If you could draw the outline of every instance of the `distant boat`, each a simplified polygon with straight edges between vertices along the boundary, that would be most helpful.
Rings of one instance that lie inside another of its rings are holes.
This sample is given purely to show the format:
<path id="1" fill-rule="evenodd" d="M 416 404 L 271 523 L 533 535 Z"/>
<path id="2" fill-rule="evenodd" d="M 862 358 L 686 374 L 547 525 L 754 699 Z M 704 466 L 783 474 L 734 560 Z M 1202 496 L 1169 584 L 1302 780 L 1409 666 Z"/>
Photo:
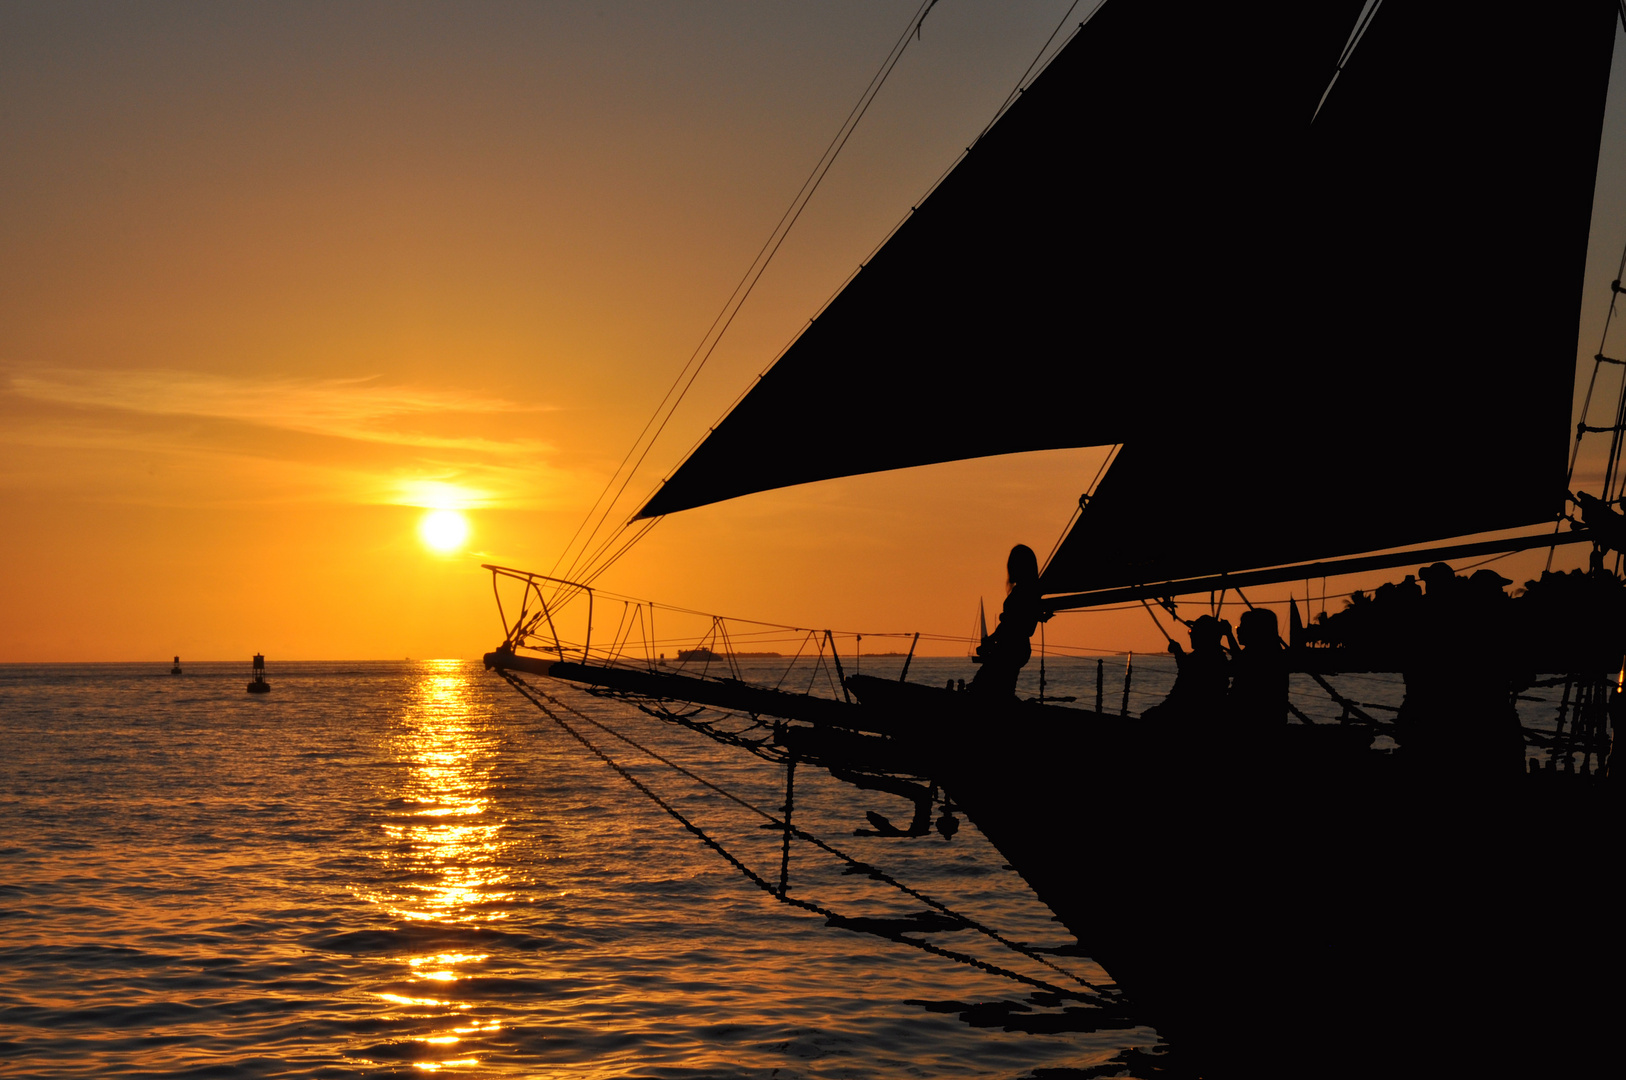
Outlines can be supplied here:
<path id="1" fill-rule="evenodd" d="M 256 654 L 253 658 L 253 673 L 251 681 L 247 685 L 247 693 L 268 693 L 272 687 L 265 679 L 265 662 L 262 654 Z"/>
<path id="2" fill-rule="evenodd" d="M 719 661 L 724 659 L 723 655 L 715 652 L 708 648 L 703 646 L 693 649 L 680 649 L 677 653 L 677 660 L 679 664 L 694 662 L 706 662 Z"/>
<path id="3" fill-rule="evenodd" d="M 170 674 L 174 675 L 178 675 L 182 674 L 182 670 L 178 654 L 174 659 Z"/>

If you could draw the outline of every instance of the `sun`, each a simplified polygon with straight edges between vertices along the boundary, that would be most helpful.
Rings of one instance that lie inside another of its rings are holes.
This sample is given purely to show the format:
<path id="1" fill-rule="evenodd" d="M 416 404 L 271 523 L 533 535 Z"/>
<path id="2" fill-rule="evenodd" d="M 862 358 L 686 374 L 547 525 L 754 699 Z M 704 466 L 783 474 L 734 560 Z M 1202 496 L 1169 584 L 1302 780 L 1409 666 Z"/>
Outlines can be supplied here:
<path id="1" fill-rule="evenodd" d="M 443 552 L 455 551 L 463 545 L 469 535 L 469 524 L 464 515 L 454 510 L 441 509 L 432 511 L 424 515 L 419 524 L 419 534 L 424 543 L 433 549 Z"/>

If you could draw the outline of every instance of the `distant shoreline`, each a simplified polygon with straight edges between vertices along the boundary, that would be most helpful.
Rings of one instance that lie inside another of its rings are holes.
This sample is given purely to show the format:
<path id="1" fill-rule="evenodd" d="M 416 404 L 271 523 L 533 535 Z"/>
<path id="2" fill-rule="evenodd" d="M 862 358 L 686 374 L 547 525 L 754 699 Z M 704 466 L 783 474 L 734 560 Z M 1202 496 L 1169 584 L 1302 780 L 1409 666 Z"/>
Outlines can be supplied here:
<path id="1" fill-rule="evenodd" d="M 749 651 L 721 652 L 705 649 L 678 650 L 676 662 L 680 663 L 712 659 L 786 659 L 785 653 L 773 651 Z M 907 657 L 910 653 L 895 651 L 858 653 L 857 656 L 872 658 L 896 658 Z"/>

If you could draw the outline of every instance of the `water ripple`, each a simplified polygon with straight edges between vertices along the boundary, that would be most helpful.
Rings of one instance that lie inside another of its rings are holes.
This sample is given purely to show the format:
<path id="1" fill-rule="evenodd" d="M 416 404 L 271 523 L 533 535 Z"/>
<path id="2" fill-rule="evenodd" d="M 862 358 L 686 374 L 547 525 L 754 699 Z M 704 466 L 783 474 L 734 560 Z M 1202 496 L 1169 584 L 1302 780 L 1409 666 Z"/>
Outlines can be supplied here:
<path id="1" fill-rule="evenodd" d="M 134 665 L 0 666 L 0 808 L 9 823 L 0 848 L 8 873 L 0 895 L 0 1058 L 8 1074 L 67 1076 L 610 1076 L 1079 1076 L 1156 1070 L 1156 1034 L 1126 1015 L 1045 994 L 885 938 L 923 938 L 1043 975 L 1044 970 L 810 848 L 798 847 L 790 872 L 797 892 L 843 913 L 836 921 L 787 908 L 763 894 L 476 664 L 435 663 L 290 665 L 272 671 L 273 694 L 250 698 L 235 665 L 193 665 L 179 678 Z M 798 823 L 1020 941 L 1054 951 L 1091 980 L 1106 981 L 976 831 L 905 841 L 850 835 L 885 800 L 811 770 L 797 775 Z M 571 703 L 763 807 L 781 800 L 783 776 L 773 767 L 612 703 L 562 688 Z M 781 839 L 757 819 L 659 766 L 626 763 L 749 864 L 777 873 Z M 916 660 L 922 682 L 954 677 L 957 664 Z M 1094 665 L 1078 677 L 1093 693 Z"/>

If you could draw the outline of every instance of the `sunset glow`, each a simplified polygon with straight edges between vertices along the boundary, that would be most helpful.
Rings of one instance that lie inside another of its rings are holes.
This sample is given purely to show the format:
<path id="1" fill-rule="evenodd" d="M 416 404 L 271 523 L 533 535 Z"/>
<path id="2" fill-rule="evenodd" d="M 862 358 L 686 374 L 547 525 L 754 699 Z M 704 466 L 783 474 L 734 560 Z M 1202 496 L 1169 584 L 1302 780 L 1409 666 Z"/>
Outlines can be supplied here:
<path id="1" fill-rule="evenodd" d="M 452 552 L 461 548 L 469 535 L 469 523 L 462 513 L 452 510 L 435 510 L 425 515 L 419 525 L 420 536 L 427 545 L 440 552 Z"/>
<path id="2" fill-rule="evenodd" d="M 478 656 L 491 647 L 495 613 L 482 561 L 546 571 L 571 541 L 631 445 L 865 86 L 909 11 L 882 4 L 763 8 L 726 4 L 679 16 L 642 6 L 522 6 L 444 23 L 392 8 L 243 8 L 224 21 L 130 6 L 19 5 L 0 13 L 8 169 L 0 179 L 7 256 L 0 280 L 0 658 L 14 662 L 196 657 Z M 1049 552 L 1106 452 L 1085 447 L 816 483 L 674 514 L 616 561 L 599 586 L 709 612 L 869 633 L 966 635 L 982 600 L 997 609 L 1012 543 Z M 589 546 L 603 543 L 984 129 L 1069 6 L 939 5 L 700 374 Z M 1164 637 L 1139 606 L 1052 620 L 1046 646 L 1162 651 Z M 1615 173 L 1605 173 L 1581 338 L 1589 365 L 1626 226 Z M 1032 394 L 1013 358 L 1009 393 L 968 383 L 993 414 Z M 1612 112 L 1603 160 L 1614 163 L 1626 134 Z M 1500 568 L 1521 583 L 1543 566 L 1534 555 Z M 80 613 L 93 608 L 120 633 L 87 633 Z M 762 455 L 820 454 L 819 446 L 761 446 Z M 1287 587 L 1248 598 L 1285 604 Z M 921 651 L 964 653 L 927 637 Z"/>
<path id="3" fill-rule="evenodd" d="M 1609 943 L 1583 923 L 1618 899 L 1607 883 L 1626 672 L 1626 2 L 1514 3 L 822 0 L 497 0 L 8 0 L 0 10 L 0 786 L 6 815 L 0 1030 L 10 1076 L 297 1075 L 472 1080 L 631 1076 L 883 1077 L 1589 1075 L 1616 1053 Z"/>

